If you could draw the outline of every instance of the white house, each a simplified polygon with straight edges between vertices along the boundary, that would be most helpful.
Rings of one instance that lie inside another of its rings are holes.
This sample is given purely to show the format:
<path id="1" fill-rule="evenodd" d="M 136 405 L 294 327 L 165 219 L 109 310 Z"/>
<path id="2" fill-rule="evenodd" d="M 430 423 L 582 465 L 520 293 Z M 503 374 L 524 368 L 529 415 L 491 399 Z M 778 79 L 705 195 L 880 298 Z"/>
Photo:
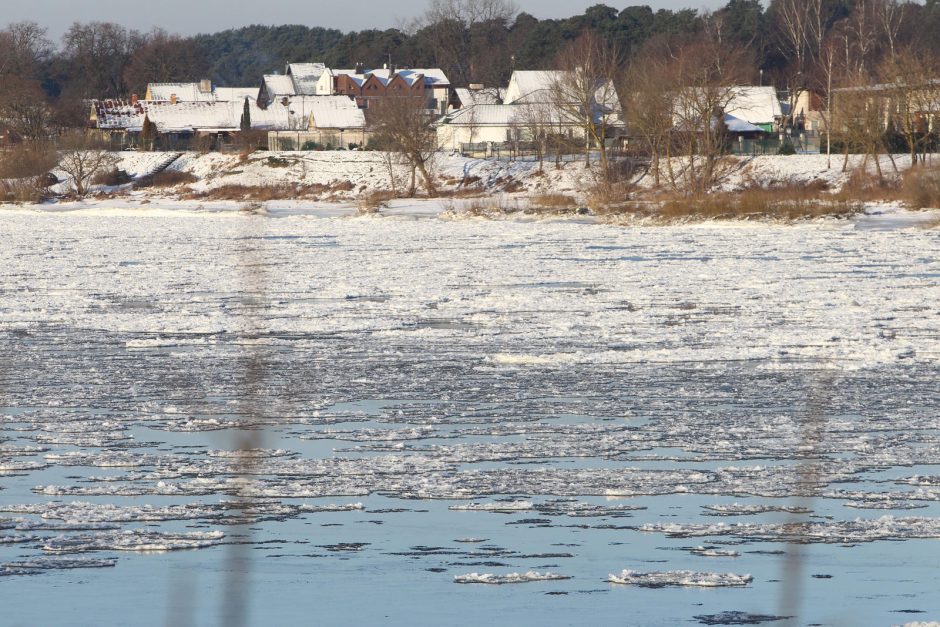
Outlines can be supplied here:
<path id="1" fill-rule="evenodd" d="M 307 125 L 304 129 L 287 130 L 279 129 L 270 131 L 268 135 L 268 146 L 270 150 L 290 150 L 301 149 L 308 144 L 315 144 L 321 146 L 345 147 L 351 144 L 360 145 L 367 143 L 369 135 L 363 110 L 358 107 L 354 99 L 343 95 L 330 96 L 294 97 L 293 110 L 299 110 L 298 104 L 302 102 L 307 112 Z"/>
<path id="2" fill-rule="evenodd" d="M 523 104 L 480 104 L 461 108 L 435 122 L 438 145 L 441 150 L 461 150 L 462 144 L 501 143 L 517 141 L 532 141 L 535 134 L 567 137 L 571 139 L 584 140 L 586 132 L 583 121 L 556 105 L 545 103 Z M 599 109 L 595 113 L 595 124 L 607 123 L 609 128 L 618 126 L 620 120 Z"/>
<path id="3" fill-rule="evenodd" d="M 533 132 L 583 139 L 585 135 L 584 121 L 575 106 L 569 107 L 558 102 L 556 85 L 567 77 L 564 71 L 515 71 L 512 75 L 504 96 L 504 104 L 491 104 L 484 101 L 460 108 L 439 120 L 435 125 L 440 148 L 446 150 L 460 150 L 462 144 L 497 143 L 520 140 L 530 141 Z M 592 112 L 595 123 L 606 125 L 609 129 L 622 127 L 619 100 L 611 83 L 601 80 L 595 93 L 595 101 Z M 468 93 L 467 98 L 472 101 L 476 98 Z"/>

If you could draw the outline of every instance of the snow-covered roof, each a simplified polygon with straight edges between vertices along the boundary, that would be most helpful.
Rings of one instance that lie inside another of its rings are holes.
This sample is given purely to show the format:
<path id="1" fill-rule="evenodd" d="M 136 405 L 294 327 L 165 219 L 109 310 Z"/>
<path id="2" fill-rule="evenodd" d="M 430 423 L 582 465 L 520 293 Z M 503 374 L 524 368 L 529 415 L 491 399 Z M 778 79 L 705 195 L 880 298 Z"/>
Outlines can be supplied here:
<path id="1" fill-rule="evenodd" d="M 735 86 L 732 91 L 733 97 L 726 112 L 739 119 L 754 124 L 771 124 L 783 115 L 780 103 L 774 87 L 744 86 Z"/>
<path id="2" fill-rule="evenodd" d="M 286 95 L 291 96 L 296 94 L 293 81 L 290 76 L 282 75 L 264 75 L 263 80 L 266 90 L 271 98 Z"/>
<path id="3" fill-rule="evenodd" d="M 345 75 L 361 86 L 370 76 L 374 76 L 386 86 L 396 74 L 400 76 L 411 86 L 422 79 L 427 88 L 442 87 L 448 87 L 450 83 L 443 71 L 438 68 L 417 68 L 392 70 L 384 69 L 365 70 L 358 73 L 356 69 L 330 69 L 333 76 Z"/>
<path id="4" fill-rule="evenodd" d="M 318 96 L 309 99 L 311 128 L 324 129 L 336 128 L 343 129 L 364 128 L 366 123 L 363 111 L 357 106 L 354 100 L 347 96 L 340 95 L 338 96 Z"/>
<path id="5" fill-rule="evenodd" d="M 153 104 L 142 101 L 135 102 L 122 100 L 102 100 L 93 102 L 92 116 L 98 128 L 106 130 L 133 129 L 138 130 L 142 127 L 145 110 L 145 105 Z"/>
<path id="6" fill-rule="evenodd" d="M 243 101 L 245 97 L 256 99 L 258 88 L 242 87 L 218 87 L 212 84 L 210 92 L 202 89 L 200 83 L 149 83 L 146 94 L 149 101 L 171 101 L 175 95 L 177 102 L 192 102 Z"/>
<path id="7" fill-rule="evenodd" d="M 764 128 L 757 126 L 730 114 L 725 114 L 724 119 L 725 124 L 729 132 L 736 133 L 759 133 L 766 132 Z"/>
<path id="8" fill-rule="evenodd" d="M 146 95 L 149 101 L 170 101 L 175 97 L 178 101 L 199 102 L 211 102 L 216 99 L 211 89 L 207 91 L 200 90 L 200 83 L 192 82 L 187 83 L 152 83 L 148 84 Z"/>
<path id="9" fill-rule="evenodd" d="M 498 99 L 497 90 L 491 89 L 478 89 L 458 88 L 454 90 L 463 107 L 485 104 L 499 104 Z"/>
<path id="10" fill-rule="evenodd" d="M 532 102 L 533 98 L 546 97 L 554 85 L 563 75 L 563 71 L 547 70 L 536 70 L 534 71 L 514 71 L 511 76 L 504 101 L 508 104 L 526 99 Z"/>
<path id="11" fill-rule="evenodd" d="M 251 100 L 255 100 L 258 94 L 258 89 L 255 87 L 215 87 L 214 90 L 217 101 L 234 102 L 243 102 L 246 97 Z"/>
<path id="12" fill-rule="evenodd" d="M 444 72 L 439 68 L 414 68 L 416 69 L 398 70 L 399 74 L 407 72 L 411 72 L 416 74 L 420 74 L 424 77 L 425 85 L 428 87 L 445 87 L 450 86 L 450 81 Z"/>
<path id="13" fill-rule="evenodd" d="M 442 125 L 449 124 L 459 126 L 502 126 L 506 127 L 516 125 L 526 126 L 531 120 L 537 120 L 539 124 L 563 126 L 580 126 L 581 121 L 574 118 L 572 114 L 554 105 L 546 103 L 539 104 L 482 104 L 463 107 L 449 114 L 440 120 L 437 124 Z M 607 119 L 609 124 L 617 124 L 617 119 L 612 117 Z M 598 109 L 597 114 L 598 121 L 604 113 Z"/>
<path id="14" fill-rule="evenodd" d="M 294 93 L 304 95 L 315 95 L 317 83 L 323 74 L 327 72 L 326 64 L 320 63 L 288 63 L 286 74 L 292 79 Z"/>
<path id="15" fill-rule="evenodd" d="M 517 71 L 513 72 L 503 101 L 508 104 L 517 103 L 550 103 L 557 99 L 555 92 L 559 84 L 563 84 L 567 76 L 573 76 L 572 72 L 553 70 L 541 70 L 537 71 Z M 613 111 L 619 111 L 621 107 L 617 93 L 612 82 L 608 79 L 597 78 L 594 96 L 595 102 Z"/>
<path id="16" fill-rule="evenodd" d="M 109 130 L 124 130 L 135 132 L 141 131 L 145 117 L 155 124 L 160 133 L 182 133 L 202 131 L 239 131 L 244 104 L 238 101 L 196 102 L 134 102 L 109 100 L 95 102 L 94 113 L 98 128 Z M 266 109 L 260 109 L 254 101 L 250 101 L 251 128 L 263 130 L 282 130 L 303 129 L 307 128 L 307 118 L 279 102 L 273 103 Z"/>

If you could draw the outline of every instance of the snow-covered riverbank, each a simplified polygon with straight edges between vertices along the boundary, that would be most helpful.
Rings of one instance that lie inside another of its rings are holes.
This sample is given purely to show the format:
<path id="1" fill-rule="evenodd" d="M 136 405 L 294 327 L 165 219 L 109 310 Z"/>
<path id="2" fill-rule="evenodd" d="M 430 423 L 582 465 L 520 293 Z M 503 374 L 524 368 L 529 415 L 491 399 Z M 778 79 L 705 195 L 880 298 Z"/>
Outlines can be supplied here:
<path id="1" fill-rule="evenodd" d="M 327 201 L 351 201 L 373 194 L 405 189 L 408 176 L 403 166 L 393 166 L 391 170 L 383 152 L 334 151 L 330 152 L 257 152 L 244 157 L 229 153 L 164 153 L 130 152 L 117 153 L 117 167 L 137 180 L 164 166 L 167 159 L 174 159 L 167 169 L 191 175 L 191 181 L 174 187 L 133 189 L 130 184 L 115 188 L 96 187 L 96 192 L 116 195 L 127 199 L 176 200 L 230 188 L 280 187 L 300 190 L 306 198 Z M 597 182 L 597 171 L 585 167 L 581 159 L 568 160 L 557 165 L 551 160 L 545 162 L 541 171 L 534 160 L 518 161 L 467 158 L 456 154 L 440 153 L 433 159 L 431 168 L 439 189 L 446 194 L 459 193 L 502 194 L 521 198 L 542 194 L 565 194 L 582 201 Z M 833 156 L 830 168 L 826 155 L 732 157 L 727 172 L 720 180 L 717 189 L 732 190 L 754 186 L 813 185 L 832 190 L 840 189 L 863 160 L 859 155 L 850 156 L 848 169 L 843 171 L 842 155 Z M 901 171 L 909 165 L 909 156 L 897 155 L 894 162 Z M 641 189 L 653 185 L 652 177 L 642 176 L 636 181 Z M 890 174 L 894 167 L 887 157 L 882 157 L 882 169 Z M 64 182 L 55 188 L 60 193 L 68 192 L 68 184 Z"/>

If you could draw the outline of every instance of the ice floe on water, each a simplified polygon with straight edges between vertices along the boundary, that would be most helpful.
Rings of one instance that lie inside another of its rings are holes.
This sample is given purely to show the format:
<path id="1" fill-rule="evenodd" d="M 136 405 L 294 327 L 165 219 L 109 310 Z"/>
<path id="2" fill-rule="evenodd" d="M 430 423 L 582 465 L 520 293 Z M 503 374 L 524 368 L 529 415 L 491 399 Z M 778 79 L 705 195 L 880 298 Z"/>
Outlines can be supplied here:
<path id="1" fill-rule="evenodd" d="M 534 510 L 534 504 L 530 501 L 507 501 L 503 502 L 473 503 L 458 505 L 452 505 L 448 508 L 455 511 L 481 511 L 501 513 L 507 513 Z"/>
<path id="2" fill-rule="evenodd" d="M 511 584 L 546 581 L 555 581 L 571 579 L 571 577 L 564 575 L 551 572 L 542 573 L 534 571 L 529 571 L 524 573 L 512 573 L 500 575 L 488 573 L 481 574 L 475 573 L 471 573 L 463 575 L 458 575 L 454 577 L 454 582 L 462 584 Z"/>
<path id="3" fill-rule="evenodd" d="M 754 504 L 748 504 L 735 503 L 731 504 L 707 505 L 701 507 L 705 510 L 702 515 L 713 516 L 749 516 L 762 514 L 772 512 L 779 512 L 793 514 L 807 514 L 812 513 L 810 509 L 802 506 L 784 505 Z"/>
<path id="4" fill-rule="evenodd" d="M 857 519 L 849 521 L 821 521 L 761 524 L 757 523 L 716 524 L 710 525 L 671 523 L 649 523 L 638 527 L 642 531 L 663 533 L 672 537 L 712 537 L 729 536 L 754 541 L 806 543 L 848 543 L 940 538 L 940 518 L 897 518 L 890 515 L 875 519 Z"/>
<path id="5" fill-rule="evenodd" d="M 607 580 L 611 583 L 651 588 L 672 587 L 745 587 L 753 581 L 753 577 L 749 574 L 720 573 L 685 571 L 684 570 L 663 572 L 644 572 L 629 570 L 624 570 L 619 574 L 610 574 Z"/>
<path id="6" fill-rule="evenodd" d="M 226 535 L 219 531 L 178 533 L 160 532 L 138 529 L 121 531 L 79 534 L 67 536 L 63 535 L 48 539 L 42 545 L 42 551 L 52 554 L 75 553 L 95 551 L 114 551 L 159 552 L 204 548 L 220 544 Z"/>
<path id="7" fill-rule="evenodd" d="M 54 557 L 39 557 L 4 563 L 0 563 L 0 576 L 27 575 L 39 574 L 43 572 L 58 570 L 94 568 L 110 568 L 117 564 L 117 558 L 108 558 L 62 557 L 56 556 Z"/>
<path id="8" fill-rule="evenodd" d="M 689 550 L 691 554 L 703 557 L 739 557 L 740 553 L 737 551 L 729 549 L 720 549 L 713 547 L 698 546 Z"/>
<path id="9" fill-rule="evenodd" d="M 727 611 L 715 614 L 694 616 L 695 620 L 704 625 L 758 625 L 789 620 L 792 616 L 781 616 L 762 614 L 758 614 L 740 611 Z"/>
<path id="10" fill-rule="evenodd" d="M 3 214 L 0 342 L 5 348 L 0 407 L 1 545 L 8 575 L 48 572 L 21 564 L 39 557 L 121 550 L 121 566 L 161 560 L 132 553 L 203 548 L 209 558 L 244 543 L 260 558 L 292 560 L 312 581 L 325 572 L 332 586 L 344 560 L 356 560 L 358 571 L 430 576 L 408 600 L 439 594 L 457 577 L 476 577 L 475 583 L 520 583 L 564 571 L 580 589 L 624 564 L 647 565 L 630 583 L 715 582 L 714 573 L 685 573 L 690 564 L 760 573 L 762 584 L 748 589 L 749 609 L 769 609 L 778 562 L 798 549 L 756 543 L 816 543 L 834 580 L 811 580 L 814 605 L 858 565 L 856 543 L 938 538 L 940 419 L 935 411 L 940 337 L 933 302 L 940 300 L 935 231 L 859 231 L 849 223 L 816 223 L 784 228 L 744 226 L 638 229 L 546 221 L 491 223 L 463 221 L 176 215 L 137 212 L 132 215 Z M 761 617 L 677 604 L 659 610 L 677 625 L 696 614 L 731 621 Z M 889 547 L 914 559 L 927 552 L 911 542 Z M 234 451 L 242 427 L 250 428 L 251 450 Z M 544 595 L 538 584 L 507 593 Z M 857 518 L 862 508 L 891 516 Z M 479 593 L 464 589 L 448 598 L 465 599 Z M 86 578 L 107 583 L 106 570 Z"/>

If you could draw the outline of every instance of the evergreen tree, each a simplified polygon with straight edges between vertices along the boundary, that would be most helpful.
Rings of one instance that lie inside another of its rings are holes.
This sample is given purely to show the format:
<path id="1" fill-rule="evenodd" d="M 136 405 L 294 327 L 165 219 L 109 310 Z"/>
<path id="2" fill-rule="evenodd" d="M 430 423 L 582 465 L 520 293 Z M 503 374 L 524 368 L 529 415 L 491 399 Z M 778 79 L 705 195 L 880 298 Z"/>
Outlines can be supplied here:
<path id="1" fill-rule="evenodd" d="M 246 97 L 244 101 L 243 111 L 240 122 L 240 129 L 243 133 L 251 130 L 251 123 L 250 106 L 249 99 Z"/>
<path id="2" fill-rule="evenodd" d="M 152 122 L 146 113 L 144 119 L 142 126 L 141 133 L 141 147 L 145 150 L 154 150 L 158 132 L 156 124 Z"/>

